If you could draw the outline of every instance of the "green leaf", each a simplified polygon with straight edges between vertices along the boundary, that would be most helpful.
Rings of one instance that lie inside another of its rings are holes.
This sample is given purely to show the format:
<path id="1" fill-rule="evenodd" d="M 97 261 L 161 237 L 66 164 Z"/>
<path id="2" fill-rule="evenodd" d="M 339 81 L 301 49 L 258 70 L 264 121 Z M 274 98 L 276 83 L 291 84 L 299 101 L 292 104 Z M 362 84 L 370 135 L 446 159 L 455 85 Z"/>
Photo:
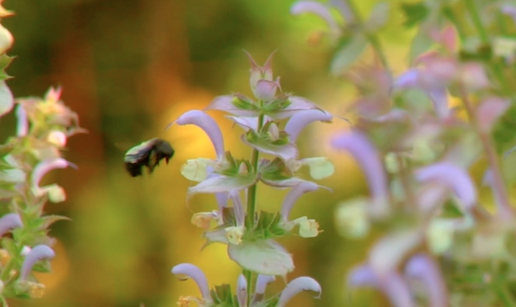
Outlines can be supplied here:
<path id="1" fill-rule="evenodd" d="M 230 307 L 235 305 L 236 300 L 235 300 L 231 290 L 231 286 L 228 284 L 221 284 L 223 285 L 216 286 L 210 291 L 215 305 L 220 307 L 225 306 Z"/>
<path id="2" fill-rule="evenodd" d="M 2 248 L 6 250 L 9 254 L 9 255 L 14 256 L 18 254 L 18 248 L 16 243 L 13 239 L 9 238 L 3 238 L 2 241 Z"/>
<path id="3" fill-rule="evenodd" d="M 345 40 L 342 46 L 338 50 L 333 57 L 332 61 L 330 65 L 330 70 L 332 74 L 337 75 L 341 75 L 346 72 L 349 68 L 355 61 L 364 51 L 368 43 L 368 42 L 365 36 L 361 34 L 355 34 L 351 39 Z"/>
<path id="4" fill-rule="evenodd" d="M 5 70 L 10 64 L 14 58 L 9 56 L 4 53 L 5 54 L 0 55 L 0 80 L 3 80 L 11 78 L 5 71 Z"/>
<path id="5" fill-rule="evenodd" d="M 423 1 L 416 3 L 402 3 L 402 10 L 405 17 L 405 21 L 404 21 L 403 25 L 408 28 L 413 27 L 425 20 L 429 13 L 429 9 Z"/>

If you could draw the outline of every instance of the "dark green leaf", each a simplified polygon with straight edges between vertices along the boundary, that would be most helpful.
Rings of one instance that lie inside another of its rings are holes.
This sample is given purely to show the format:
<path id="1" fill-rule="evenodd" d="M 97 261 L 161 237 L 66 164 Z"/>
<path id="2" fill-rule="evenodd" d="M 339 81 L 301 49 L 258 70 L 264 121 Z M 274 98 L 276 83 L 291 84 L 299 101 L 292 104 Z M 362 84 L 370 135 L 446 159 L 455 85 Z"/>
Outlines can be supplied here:
<path id="1" fill-rule="evenodd" d="M 405 17 L 404 26 L 409 28 L 415 26 L 425 20 L 429 13 L 429 9 L 423 1 L 416 3 L 405 3 L 401 4 L 403 13 Z"/>

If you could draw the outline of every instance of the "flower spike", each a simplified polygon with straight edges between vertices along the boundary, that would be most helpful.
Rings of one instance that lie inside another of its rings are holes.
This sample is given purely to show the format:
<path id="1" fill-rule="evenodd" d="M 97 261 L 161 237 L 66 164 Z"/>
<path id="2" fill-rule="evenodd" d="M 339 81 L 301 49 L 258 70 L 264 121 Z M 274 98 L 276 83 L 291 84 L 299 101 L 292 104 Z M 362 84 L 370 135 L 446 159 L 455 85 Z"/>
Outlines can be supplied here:
<path id="1" fill-rule="evenodd" d="M 431 307 L 444 307 L 448 306 L 448 297 L 445 282 L 437 265 L 429 256 L 422 254 L 418 254 L 411 258 L 406 265 L 405 270 L 406 275 L 422 280 L 426 286 Z"/>

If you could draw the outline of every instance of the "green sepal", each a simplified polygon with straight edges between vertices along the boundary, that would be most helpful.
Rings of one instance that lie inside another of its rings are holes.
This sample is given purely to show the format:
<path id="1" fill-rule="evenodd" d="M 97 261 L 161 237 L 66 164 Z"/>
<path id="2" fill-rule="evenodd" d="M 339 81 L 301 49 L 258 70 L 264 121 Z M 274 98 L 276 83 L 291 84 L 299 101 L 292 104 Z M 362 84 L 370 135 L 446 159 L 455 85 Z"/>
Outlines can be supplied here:
<path id="1" fill-rule="evenodd" d="M 15 57 L 11 57 L 5 54 L 5 53 L 1 55 L 0 56 L 0 80 L 5 80 L 11 78 L 5 71 L 5 70 L 10 64 Z"/>
<path id="2" fill-rule="evenodd" d="M 241 94 L 237 94 L 233 97 L 232 102 L 232 104 L 237 108 L 241 110 L 257 111 L 258 112 L 259 111 L 259 107 L 250 99 Z"/>
<path id="3" fill-rule="evenodd" d="M 285 164 L 282 159 L 276 157 L 273 161 L 269 161 L 266 165 L 262 165 L 259 170 L 261 177 L 266 180 L 274 180 L 272 181 L 284 180 L 292 178 L 292 173 L 288 167 Z"/>
<path id="4" fill-rule="evenodd" d="M 233 177 L 238 176 L 240 176 L 239 172 L 241 163 L 245 163 L 247 167 L 249 175 L 254 173 L 254 169 L 252 165 L 248 160 L 240 159 L 235 159 L 229 151 L 227 151 L 226 154 L 226 161 L 228 162 L 229 166 L 225 168 L 225 169 L 218 172 L 217 173 L 224 175 Z"/>
<path id="5" fill-rule="evenodd" d="M 262 108 L 262 113 L 265 115 L 273 115 L 287 108 L 291 103 L 289 100 L 289 96 L 285 95 L 280 95 L 282 96 L 277 97 L 274 101 L 264 104 Z"/>
<path id="6" fill-rule="evenodd" d="M 228 284 L 223 284 L 221 285 L 216 286 L 209 292 L 211 292 L 211 296 L 214 302 L 212 306 L 229 307 L 238 307 L 238 301 L 235 296 L 234 297 L 231 290 L 231 286 Z"/>
<path id="7" fill-rule="evenodd" d="M 31 221 L 28 228 L 38 231 L 42 230 L 46 230 L 49 226 L 58 221 L 62 220 L 66 220 L 70 221 L 71 219 L 65 216 L 55 215 L 47 215 L 49 216 L 44 216 L 40 218 Z"/>
<path id="8" fill-rule="evenodd" d="M 285 236 L 288 232 L 282 226 L 282 221 L 280 213 L 272 213 L 261 211 L 259 214 L 256 224 L 252 230 L 246 232 L 243 237 L 244 240 L 252 241 L 253 240 L 272 239 Z"/>
<path id="9" fill-rule="evenodd" d="M 254 307 L 275 307 L 278 305 L 279 299 L 279 295 L 275 295 L 264 301 L 258 302 L 252 305 Z"/>
<path id="10" fill-rule="evenodd" d="M 40 272 L 47 273 L 51 271 L 51 264 L 49 260 L 41 260 L 37 262 L 36 262 L 32 268 L 32 271 L 35 272 Z"/>
<path id="11" fill-rule="evenodd" d="M 410 28 L 415 26 L 425 20 L 430 13 L 429 9 L 425 3 L 423 1 L 416 3 L 402 3 L 401 7 L 404 15 L 405 16 L 405 20 L 403 24 L 405 27 Z"/>

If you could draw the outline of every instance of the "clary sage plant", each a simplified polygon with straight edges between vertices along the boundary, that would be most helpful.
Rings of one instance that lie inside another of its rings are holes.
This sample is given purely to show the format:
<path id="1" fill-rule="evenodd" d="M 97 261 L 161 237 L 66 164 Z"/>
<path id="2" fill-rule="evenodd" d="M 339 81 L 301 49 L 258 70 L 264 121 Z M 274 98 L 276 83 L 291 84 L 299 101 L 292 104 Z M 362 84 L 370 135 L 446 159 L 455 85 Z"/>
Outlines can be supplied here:
<path id="1" fill-rule="evenodd" d="M 292 14 L 312 13 L 322 18 L 329 27 L 324 36 L 338 48 L 331 63 L 331 73 L 346 77 L 356 86 L 359 96 L 353 105 L 353 128 L 333 138 L 333 148 L 352 155 L 361 166 L 369 182 L 370 196 L 342 201 L 335 214 L 338 231 L 347 238 L 358 239 L 367 237 L 373 229 L 381 229 L 383 237 L 373 245 L 366 260 L 348 273 L 347 283 L 349 291 L 362 287 L 375 288 L 387 298 L 393 306 L 405 307 L 416 306 L 516 306 L 516 215 L 509 187 L 515 180 L 511 148 L 516 144 L 514 127 L 516 107 L 516 4 L 512 1 L 459 0 L 455 1 L 412 1 L 400 5 L 403 27 L 418 29 L 408 53 L 410 68 L 400 74 L 393 71 L 378 36 L 393 14 L 389 9 L 393 1 L 379 1 L 365 21 L 352 1 L 332 0 L 327 2 L 299 1 L 292 6 Z M 368 46 L 374 51 L 377 62 L 371 65 L 353 65 Z M 493 198 L 479 198 L 478 193 L 484 186 L 492 191 Z M 482 176 L 476 180 L 467 172 L 472 168 L 481 170 Z"/>
<path id="2" fill-rule="evenodd" d="M 304 217 L 291 219 L 290 212 L 295 203 L 303 194 L 319 190 L 320 186 L 314 182 L 297 176 L 298 172 L 303 166 L 308 167 L 313 181 L 330 176 L 334 171 L 333 164 L 325 157 L 302 158 L 296 146 L 296 140 L 305 126 L 314 122 L 330 122 L 334 116 L 307 99 L 282 92 L 279 78 L 274 79 L 271 65 L 272 54 L 263 66 L 259 66 L 249 54 L 251 65 L 250 84 L 254 99 L 239 93 L 217 97 L 203 110 L 192 110 L 183 114 L 174 123 L 178 125 L 195 125 L 204 130 L 211 140 L 217 156 L 215 160 L 204 158 L 188 160 L 180 170 L 184 177 L 198 183 L 188 189 L 189 198 L 199 193 L 213 194 L 218 206 L 215 211 L 194 213 L 191 221 L 194 225 L 203 229 L 207 244 L 218 243 L 227 245 L 228 256 L 242 268 L 242 273 L 237 281 L 237 287 L 234 291 L 227 285 L 217 286 L 210 291 L 206 278 L 201 270 L 193 264 L 185 263 L 175 266 L 171 271 L 176 275 L 190 277 L 198 284 L 202 297 L 186 296 L 180 297 L 178 304 L 187 307 L 192 300 L 201 306 L 284 306 L 292 296 L 303 290 L 310 290 L 321 294 L 321 288 L 317 281 L 309 277 L 299 277 L 289 282 L 281 294 L 268 297 L 264 296 L 266 284 L 275 281 L 275 275 L 284 278 L 295 268 L 292 256 L 276 240 L 296 230 L 301 237 L 310 238 L 319 235 L 318 224 L 315 220 Z M 225 151 L 222 133 L 214 119 L 207 113 L 212 110 L 226 112 L 228 120 L 234 121 L 243 131 L 241 141 L 252 149 L 251 157 L 240 159 Z M 257 207 L 258 187 L 262 184 L 281 189 L 290 189 L 282 203 L 277 203 L 277 212 L 266 212 Z"/>
<path id="3" fill-rule="evenodd" d="M 7 307 L 7 298 L 35 298 L 44 295 L 45 286 L 34 277 L 33 272 L 48 272 L 50 268 L 50 260 L 56 255 L 51 247 L 55 241 L 48 235 L 49 227 L 52 223 L 67 218 L 62 216 L 44 214 L 45 204 L 49 201 L 54 203 L 63 202 L 67 198 L 64 189 L 56 184 L 41 186 L 40 183 L 45 174 L 54 169 L 75 166 L 63 158 L 61 152 L 65 147 L 69 136 L 85 131 L 79 127 L 77 114 L 64 105 L 60 99 L 61 89 L 50 88 L 43 99 L 35 97 L 15 99 L 5 81 L 10 77 L 4 71 L 12 59 L 5 53 L 13 45 L 13 38 L 10 32 L 0 24 L 0 117 L 14 110 L 17 118 L 16 135 L 9 137 L 0 147 L 0 198 L 1 202 L 0 235 L 1 239 L 0 258 L 0 302 Z M 0 0 L 0 19 L 13 14 L 3 8 Z"/>

